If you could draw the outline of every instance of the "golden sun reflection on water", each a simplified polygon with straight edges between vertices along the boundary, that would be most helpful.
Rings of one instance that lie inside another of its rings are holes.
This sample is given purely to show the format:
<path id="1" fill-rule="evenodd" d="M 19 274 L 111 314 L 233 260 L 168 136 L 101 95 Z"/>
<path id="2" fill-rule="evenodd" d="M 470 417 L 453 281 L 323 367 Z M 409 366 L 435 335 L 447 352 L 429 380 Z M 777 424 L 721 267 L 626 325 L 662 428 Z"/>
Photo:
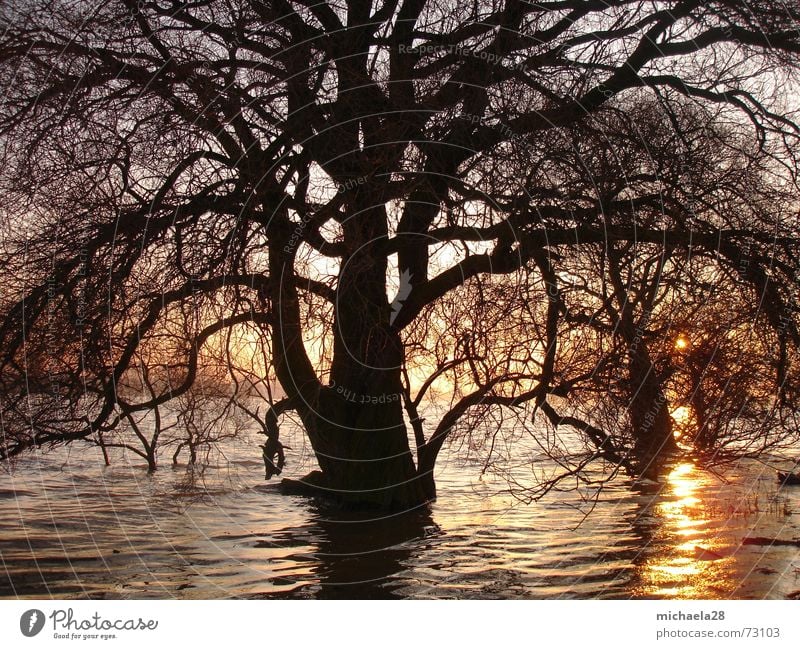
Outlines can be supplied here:
<path id="1" fill-rule="evenodd" d="M 734 560 L 730 546 L 713 534 L 708 516 L 708 508 L 699 495 L 705 492 L 709 477 L 689 462 L 678 464 L 668 475 L 663 500 L 654 506 L 654 514 L 661 523 L 657 532 L 658 541 L 665 542 L 657 554 L 648 558 L 642 567 L 644 597 L 685 598 L 718 598 L 720 594 L 730 592 L 730 565 Z"/>

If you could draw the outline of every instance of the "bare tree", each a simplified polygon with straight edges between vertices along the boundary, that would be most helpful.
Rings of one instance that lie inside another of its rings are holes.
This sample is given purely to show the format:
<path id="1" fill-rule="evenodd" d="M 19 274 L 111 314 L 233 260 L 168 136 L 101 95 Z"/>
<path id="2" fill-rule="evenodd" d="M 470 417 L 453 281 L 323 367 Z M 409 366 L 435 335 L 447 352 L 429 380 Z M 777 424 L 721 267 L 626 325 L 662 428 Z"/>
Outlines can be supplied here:
<path id="1" fill-rule="evenodd" d="M 178 425 L 163 406 L 159 404 L 145 411 L 135 411 L 126 399 L 131 387 L 127 390 L 121 387 L 118 391 L 118 422 L 114 422 L 109 431 L 98 430 L 91 441 L 102 449 L 106 464 L 110 464 L 108 449 L 118 448 L 128 450 L 147 461 L 148 473 L 156 471 L 158 464 L 158 451 L 164 442 L 163 435 Z M 145 400 L 155 399 L 160 392 L 151 375 L 151 370 L 147 364 L 140 363 L 138 367 L 138 394 L 145 394 Z M 168 419 L 174 420 L 168 424 Z"/>
<path id="2" fill-rule="evenodd" d="M 529 406 L 553 425 L 575 427 L 594 450 L 588 456 L 636 471 L 659 464 L 674 449 L 669 413 L 667 304 L 717 273 L 751 292 L 760 315 L 753 324 L 778 350 L 770 389 L 781 405 L 797 348 L 796 204 L 760 199 L 789 195 L 796 176 L 797 126 L 783 89 L 795 85 L 800 45 L 795 6 L 756 1 L 495 2 L 464 4 L 438 1 L 313 3 L 251 0 L 115 0 L 99 5 L 77 0 L 34 1 L 0 7 L 3 229 L 9 232 L 0 269 L 9 292 L 0 326 L 3 377 L 3 457 L 32 446 L 82 439 L 114 425 L 117 387 L 143 341 L 183 326 L 183 379 L 169 391 L 131 406 L 141 412 L 191 391 L 206 344 L 224 331 L 252 322 L 269 342 L 269 366 L 287 397 L 281 407 L 298 414 L 321 468 L 308 480 L 349 502 L 387 508 L 413 507 L 435 496 L 433 474 L 439 449 L 461 429 Z M 424 401 L 436 392 L 419 373 L 450 388 L 449 405 L 438 422 L 424 421 Z M 50 406 L 31 413 L 29 382 L 40 384 Z M 439 331 L 449 305 L 464 316 L 458 331 Z M 747 178 L 758 178 L 758 195 L 741 201 Z M 694 282 L 680 281 L 680 268 L 693 259 Z M 602 384 L 620 397 L 602 411 Z M 57 340 L 47 334 L 55 318 L 60 324 Z M 270 418 L 267 440 L 278 440 Z"/>

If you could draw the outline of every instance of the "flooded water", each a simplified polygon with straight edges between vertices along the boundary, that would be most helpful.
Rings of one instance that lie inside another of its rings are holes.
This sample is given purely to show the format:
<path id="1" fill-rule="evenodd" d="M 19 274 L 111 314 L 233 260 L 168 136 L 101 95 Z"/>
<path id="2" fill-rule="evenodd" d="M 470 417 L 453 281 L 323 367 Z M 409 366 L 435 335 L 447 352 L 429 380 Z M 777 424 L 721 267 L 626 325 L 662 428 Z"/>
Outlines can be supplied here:
<path id="1" fill-rule="evenodd" d="M 279 495 L 276 483 L 263 481 L 263 468 L 254 442 L 227 449 L 225 457 L 191 480 L 185 468 L 164 467 L 149 476 L 138 461 L 102 466 L 97 450 L 75 447 L 22 458 L 11 473 L 0 473 L 0 596 L 10 598 L 507 598 L 796 598 L 800 589 L 800 547 L 767 542 L 800 540 L 800 487 L 777 488 L 774 471 L 755 463 L 729 469 L 723 480 L 688 463 L 677 464 L 662 484 L 634 484 L 621 478 L 603 490 L 592 504 L 577 492 L 555 493 L 528 505 L 504 492 L 505 482 L 480 476 L 480 466 L 453 453 L 444 457 L 437 474 L 439 500 L 428 510 L 371 520 L 330 510 L 305 498 Z M 300 475 L 309 469 L 308 459 L 294 462 L 292 475 Z"/>

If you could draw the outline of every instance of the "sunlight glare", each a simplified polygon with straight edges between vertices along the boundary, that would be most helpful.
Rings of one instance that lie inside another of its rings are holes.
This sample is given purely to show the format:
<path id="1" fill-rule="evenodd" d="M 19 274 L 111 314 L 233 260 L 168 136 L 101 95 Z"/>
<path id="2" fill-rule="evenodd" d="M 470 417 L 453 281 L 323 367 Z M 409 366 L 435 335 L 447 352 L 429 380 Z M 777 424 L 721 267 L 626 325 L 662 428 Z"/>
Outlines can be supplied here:
<path id="1" fill-rule="evenodd" d="M 659 536 L 666 541 L 665 546 L 646 563 L 644 572 L 646 596 L 655 596 L 673 598 L 708 597 L 710 593 L 723 586 L 725 580 L 724 569 L 731 559 L 723 546 L 723 541 L 707 534 L 706 529 L 709 523 L 703 500 L 700 496 L 704 482 L 703 476 L 691 462 L 684 462 L 677 465 L 667 476 L 665 499 L 657 505 L 655 511 L 662 522 Z"/>

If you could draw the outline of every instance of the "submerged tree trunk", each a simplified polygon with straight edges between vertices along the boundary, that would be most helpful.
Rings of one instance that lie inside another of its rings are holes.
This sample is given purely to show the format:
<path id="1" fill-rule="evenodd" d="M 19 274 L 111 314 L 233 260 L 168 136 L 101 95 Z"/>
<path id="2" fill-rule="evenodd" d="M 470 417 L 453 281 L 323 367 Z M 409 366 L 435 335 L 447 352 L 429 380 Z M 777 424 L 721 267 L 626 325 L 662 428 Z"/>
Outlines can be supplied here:
<path id="1" fill-rule="evenodd" d="M 677 449 L 667 399 L 655 368 L 644 343 L 640 343 L 640 347 L 632 351 L 630 357 L 629 378 L 632 395 L 629 408 L 629 413 L 633 437 L 633 453 L 643 475 L 656 475 L 665 462 Z"/>
<path id="2" fill-rule="evenodd" d="M 334 357 L 331 372 L 331 385 L 320 402 L 317 433 L 324 451 L 318 454 L 323 471 L 343 500 L 392 509 L 414 507 L 427 499 L 419 481 L 409 446 L 407 430 L 403 418 L 401 372 L 403 349 L 399 334 L 390 327 L 390 307 L 386 292 L 387 260 L 380 248 L 387 235 L 385 210 L 382 205 L 361 210 L 343 225 L 345 237 L 352 252 L 342 262 L 338 285 L 334 324 Z"/>
<path id="3" fill-rule="evenodd" d="M 628 400 L 628 413 L 631 429 L 633 462 L 643 476 L 656 477 L 667 459 L 677 450 L 667 398 L 657 369 L 652 361 L 646 333 L 661 272 L 654 273 L 641 279 L 639 289 L 636 294 L 628 289 L 634 278 L 623 273 L 625 255 L 630 254 L 632 246 L 629 242 L 621 249 L 611 245 L 606 249 L 609 277 L 617 305 L 614 309 L 608 301 L 607 309 L 627 348 L 628 373 L 625 390 Z M 667 255 L 661 255 L 657 261 L 662 270 Z"/>
<path id="4" fill-rule="evenodd" d="M 338 393 L 332 388 L 325 391 L 316 414 L 316 429 L 310 437 L 322 474 L 316 478 L 317 486 L 329 491 L 329 495 L 347 505 L 393 510 L 403 510 L 415 507 L 431 499 L 431 495 L 423 487 L 411 454 L 399 404 L 391 394 L 378 389 L 359 394 Z"/>
<path id="5" fill-rule="evenodd" d="M 387 235 L 386 216 L 383 205 L 359 210 L 342 225 L 350 253 L 342 260 L 338 281 L 333 329 L 334 345 L 329 386 L 320 385 L 303 349 L 296 292 L 290 282 L 282 282 L 278 297 L 282 316 L 275 346 L 278 376 L 286 392 L 295 399 L 321 471 L 307 477 L 313 486 L 349 506 L 401 510 L 415 507 L 431 499 L 430 491 L 424 488 L 411 454 L 403 413 L 401 372 L 403 351 L 400 335 L 390 325 L 391 310 L 386 292 L 387 257 L 380 249 Z M 287 245 L 287 258 L 282 261 L 278 252 L 275 263 L 284 268 L 289 267 L 291 252 Z"/>

